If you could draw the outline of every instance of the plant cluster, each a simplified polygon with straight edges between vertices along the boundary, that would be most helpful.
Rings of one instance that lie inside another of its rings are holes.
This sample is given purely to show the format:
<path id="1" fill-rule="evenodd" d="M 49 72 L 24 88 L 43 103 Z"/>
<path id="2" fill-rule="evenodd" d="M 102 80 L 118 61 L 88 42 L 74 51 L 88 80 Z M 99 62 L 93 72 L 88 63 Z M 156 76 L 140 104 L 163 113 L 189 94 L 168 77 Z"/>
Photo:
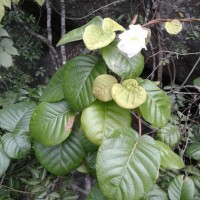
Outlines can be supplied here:
<path id="1" fill-rule="evenodd" d="M 31 152 L 31 143 L 34 143 L 33 148 L 37 159 L 42 166 L 53 175 L 64 176 L 76 169 L 80 170 L 86 167 L 86 171 L 96 178 L 97 182 L 88 195 L 86 200 L 99 199 L 134 200 L 141 199 L 198 199 L 200 195 L 199 189 L 200 181 L 200 172 L 196 165 L 187 165 L 188 156 L 194 160 L 199 160 L 199 145 L 198 140 L 192 142 L 194 137 L 198 137 L 194 132 L 195 127 L 185 126 L 185 138 L 177 125 L 188 122 L 184 117 L 177 119 L 171 113 L 176 112 L 180 108 L 175 107 L 175 103 L 179 102 L 185 103 L 184 98 L 179 95 L 173 96 L 175 92 L 169 97 L 166 92 L 158 87 L 158 83 L 140 77 L 144 67 L 144 59 L 140 51 L 145 48 L 150 39 L 151 31 L 139 25 L 131 25 L 129 30 L 124 29 L 121 25 L 109 18 L 96 17 L 85 25 L 68 33 L 59 41 L 58 45 L 83 39 L 86 46 L 89 50 L 94 50 L 89 54 L 77 56 L 70 60 L 55 73 L 40 98 L 38 103 L 32 101 L 16 103 L 0 110 L 0 126 L 2 130 L 0 145 L 0 177 L 4 174 L 9 166 L 12 159 L 24 159 Z M 181 22 L 173 21 L 166 25 L 168 33 L 177 34 L 181 29 Z M 47 198 L 48 189 L 40 191 L 34 191 L 44 199 Z M 148 133 L 142 130 L 142 122 L 150 127 L 152 131 Z M 35 185 L 40 184 L 47 176 L 38 175 L 38 179 L 42 178 Z M 62 199 L 61 193 L 57 192 L 53 198 Z M 194 83 L 197 88 L 199 79 L 195 79 Z M 138 123 L 137 131 L 131 127 Z M 115 32 L 122 32 L 119 36 Z M 196 127 L 198 133 L 199 126 Z"/>

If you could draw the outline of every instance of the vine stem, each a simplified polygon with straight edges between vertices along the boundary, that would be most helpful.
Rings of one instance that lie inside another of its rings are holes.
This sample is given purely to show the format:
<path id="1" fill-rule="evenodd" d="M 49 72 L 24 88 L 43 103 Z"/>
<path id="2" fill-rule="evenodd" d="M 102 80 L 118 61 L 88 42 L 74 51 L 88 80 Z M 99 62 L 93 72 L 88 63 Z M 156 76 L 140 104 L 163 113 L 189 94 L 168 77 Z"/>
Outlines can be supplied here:
<path id="1" fill-rule="evenodd" d="M 137 113 L 138 117 L 138 128 L 139 136 L 143 135 L 142 134 L 142 128 L 141 121 L 141 117 L 139 113 Z"/>
<path id="2" fill-rule="evenodd" d="M 154 19 L 156 20 L 152 20 L 147 23 L 143 24 L 142 27 L 146 27 L 154 24 L 166 22 L 170 22 L 176 19 Z M 181 19 L 177 19 L 181 22 L 189 22 L 196 21 L 200 22 L 200 19 L 194 18 L 185 18 Z"/>

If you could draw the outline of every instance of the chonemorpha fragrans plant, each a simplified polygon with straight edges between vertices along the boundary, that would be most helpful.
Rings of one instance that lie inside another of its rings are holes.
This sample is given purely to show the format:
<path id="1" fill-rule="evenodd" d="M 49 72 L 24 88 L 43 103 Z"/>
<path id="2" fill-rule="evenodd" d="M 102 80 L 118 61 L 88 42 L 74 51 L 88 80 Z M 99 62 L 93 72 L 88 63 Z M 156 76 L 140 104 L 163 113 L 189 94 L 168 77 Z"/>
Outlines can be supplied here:
<path id="1" fill-rule="evenodd" d="M 191 178 L 180 175 L 176 175 L 166 191 L 162 190 L 157 184 L 160 171 L 167 170 L 180 171 L 184 166 L 182 159 L 171 149 L 180 142 L 180 134 L 178 128 L 169 123 L 171 108 L 170 100 L 166 93 L 157 86 L 156 82 L 140 78 L 144 65 L 144 58 L 141 52 L 142 48 L 146 49 L 150 36 L 150 30 L 138 25 L 130 25 L 128 30 L 109 18 L 96 17 L 85 25 L 69 32 L 61 38 L 58 45 L 64 44 L 75 41 L 82 40 L 90 51 L 89 54 L 77 56 L 70 60 L 55 73 L 46 88 L 40 100 L 39 106 L 32 103 L 25 103 L 15 104 L 12 108 L 0 110 L 0 127 L 8 132 L 1 138 L 0 149 L 0 158 L 6 162 L 0 164 L 0 176 L 4 172 L 9 164 L 10 158 L 18 159 L 24 157 L 30 149 L 30 143 L 27 132 L 29 132 L 34 143 L 35 154 L 40 163 L 51 173 L 61 176 L 67 174 L 83 165 L 87 167 L 88 173 L 97 178 L 98 184 L 94 186 L 86 199 L 94 199 L 130 200 L 145 199 L 190 199 L 194 194 L 194 184 Z M 141 117 L 158 131 L 156 137 L 143 133 L 141 126 Z M 132 123 L 139 124 L 138 132 L 132 128 Z M 132 121 L 133 115 L 137 116 L 137 120 Z M 15 144 L 14 148 L 10 148 L 10 144 Z M 15 140 L 22 141 L 16 144 Z"/>

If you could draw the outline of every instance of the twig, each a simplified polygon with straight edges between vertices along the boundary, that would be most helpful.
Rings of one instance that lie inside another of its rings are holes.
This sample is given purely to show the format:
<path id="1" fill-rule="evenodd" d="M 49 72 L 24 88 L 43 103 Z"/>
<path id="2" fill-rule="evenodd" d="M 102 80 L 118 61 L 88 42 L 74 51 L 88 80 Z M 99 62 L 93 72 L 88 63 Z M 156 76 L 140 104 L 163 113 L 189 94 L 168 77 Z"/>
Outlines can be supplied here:
<path id="1" fill-rule="evenodd" d="M 85 195 L 89 194 L 88 193 L 88 192 L 77 186 L 73 184 L 70 184 L 70 187 L 74 190 L 79 192 Z"/>
<path id="2" fill-rule="evenodd" d="M 60 67 L 60 59 L 55 49 L 52 45 L 50 41 L 48 39 L 41 35 L 32 31 L 22 20 L 19 15 L 19 13 L 15 4 L 14 2 L 13 4 L 13 0 L 11 0 L 12 2 L 13 9 L 16 17 L 16 21 L 17 20 L 19 24 L 21 24 L 28 33 L 39 39 L 43 42 L 48 46 L 50 50 L 53 54 L 54 55 L 56 60 L 58 61 Z"/>
<path id="3" fill-rule="evenodd" d="M 37 192 L 30 192 L 18 190 L 14 189 L 15 188 L 8 187 L 4 185 L 0 185 L 2 187 L 10 190 L 11 191 L 24 194 L 34 194 Z"/>
<path id="4" fill-rule="evenodd" d="M 141 121 L 141 117 L 139 113 L 138 114 L 138 128 L 139 136 L 143 135 L 142 134 L 142 130 Z"/>

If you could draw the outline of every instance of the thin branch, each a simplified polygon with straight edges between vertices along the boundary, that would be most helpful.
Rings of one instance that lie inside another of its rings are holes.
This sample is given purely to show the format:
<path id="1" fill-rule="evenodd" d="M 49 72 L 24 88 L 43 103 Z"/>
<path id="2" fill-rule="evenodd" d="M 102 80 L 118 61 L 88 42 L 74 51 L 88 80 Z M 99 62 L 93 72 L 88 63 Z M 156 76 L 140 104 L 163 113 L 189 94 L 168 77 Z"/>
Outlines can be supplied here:
<path id="1" fill-rule="evenodd" d="M 13 0 L 11 0 L 12 2 L 13 9 L 16 17 L 16 21 L 23 26 L 26 31 L 30 34 L 39 39 L 46 44 L 49 48 L 51 52 L 52 52 L 59 64 L 60 67 L 60 59 L 55 49 L 52 45 L 50 41 L 48 39 L 41 35 L 32 31 L 22 20 L 20 17 L 19 12 L 17 9 L 16 5 L 15 4 L 14 2 L 13 4 Z"/>
<path id="2" fill-rule="evenodd" d="M 70 184 L 70 187 L 75 191 L 82 193 L 82 194 L 87 195 L 88 193 L 88 192 L 77 186 L 73 184 Z"/>
<path id="3" fill-rule="evenodd" d="M 61 39 L 62 37 L 66 32 L 66 30 L 65 25 L 66 27 L 65 19 L 66 15 L 65 6 L 65 0 L 60 0 L 61 12 Z M 66 62 L 66 52 L 65 45 L 61 45 L 61 52 L 62 64 L 65 64 Z"/>
<path id="4" fill-rule="evenodd" d="M 138 114 L 138 128 L 139 136 L 143 135 L 142 134 L 142 130 L 141 121 L 141 117 L 139 113 Z"/>

